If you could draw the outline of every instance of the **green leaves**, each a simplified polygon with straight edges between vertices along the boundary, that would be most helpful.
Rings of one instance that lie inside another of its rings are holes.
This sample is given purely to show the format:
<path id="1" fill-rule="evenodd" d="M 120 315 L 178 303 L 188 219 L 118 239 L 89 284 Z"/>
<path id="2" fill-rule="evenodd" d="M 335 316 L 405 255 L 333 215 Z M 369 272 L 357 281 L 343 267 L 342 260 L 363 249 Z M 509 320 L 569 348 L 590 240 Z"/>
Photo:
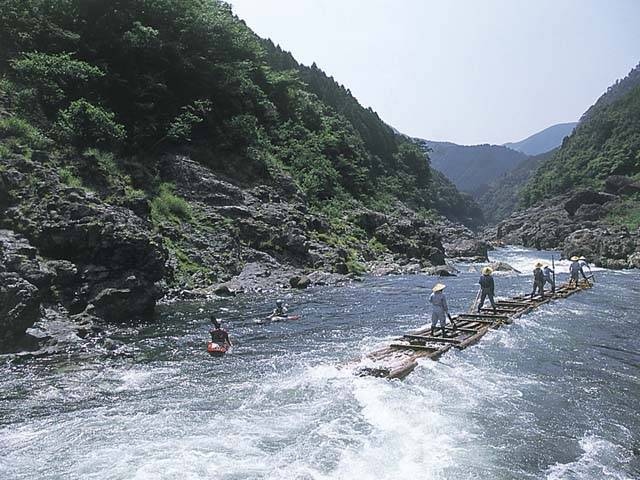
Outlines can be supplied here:
<path id="1" fill-rule="evenodd" d="M 51 54 L 36 52 L 25 53 L 20 59 L 11 60 L 11 65 L 18 81 L 27 86 L 36 88 L 45 107 L 52 108 L 58 107 L 65 102 L 66 98 L 85 87 L 88 82 L 104 76 L 104 72 L 98 68 L 84 61 L 73 59 L 69 53 Z"/>
<path id="2" fill-rule="evenodd" d="M 52 134 L 61 141 L 70 143 L 80 148 L 94 146 L 101 146 L 112 147 L 125 140 L 126 134 L 123 126 L 115 122 L 113 113 L 90 103 L 84 99 L 74 101 L 68 108 L 61 111 L 52 129 Z"/>

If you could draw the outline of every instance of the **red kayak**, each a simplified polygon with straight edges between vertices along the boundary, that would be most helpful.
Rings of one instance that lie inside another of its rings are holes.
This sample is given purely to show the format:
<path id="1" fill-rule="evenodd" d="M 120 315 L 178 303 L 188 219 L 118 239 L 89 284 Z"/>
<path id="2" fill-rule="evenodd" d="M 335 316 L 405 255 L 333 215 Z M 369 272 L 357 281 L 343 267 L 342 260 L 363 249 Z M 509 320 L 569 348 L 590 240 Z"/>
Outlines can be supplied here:
<path id="1" fill-rule="evenodd" d="M 229 350 L 229 346 L 219 344 L 211 341 L 210 340 L 207 344 L 207 349 L 208 353 L 212 356 L 222 356 Z"/>

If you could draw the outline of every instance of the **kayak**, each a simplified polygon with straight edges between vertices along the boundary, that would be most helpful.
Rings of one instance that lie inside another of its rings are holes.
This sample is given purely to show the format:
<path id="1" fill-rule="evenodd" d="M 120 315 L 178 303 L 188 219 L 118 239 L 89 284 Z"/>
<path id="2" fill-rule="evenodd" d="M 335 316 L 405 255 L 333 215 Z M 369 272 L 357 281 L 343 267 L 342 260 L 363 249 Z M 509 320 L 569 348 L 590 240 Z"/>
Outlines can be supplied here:
<path id="1" fill-rule="evenodd" d="M 261 324 L 272 322 L 291 321 L 299 320 L 302 317 L 299 315 L 290 315 L 288 316 L 271 316 L 267 317 L 264 319 L 260 319 L 254 320 L 254 323 Z"/>
<path id="2" fill-rule="evenodd" d="M 229 349 L 229 347 L 221 344 L 210 341 L 207 344 L 207 349 L 208 353 L 212 356 L 223 356 Z"/>
<path id="3" fill-rule="evenodd" d="M 302 317 L 299 315 L 291 315 L 287 316 L 274 316 L 270 317 L 270 320 L 274 322 L 283 321 L 291 321 L 298 320 Z"/>

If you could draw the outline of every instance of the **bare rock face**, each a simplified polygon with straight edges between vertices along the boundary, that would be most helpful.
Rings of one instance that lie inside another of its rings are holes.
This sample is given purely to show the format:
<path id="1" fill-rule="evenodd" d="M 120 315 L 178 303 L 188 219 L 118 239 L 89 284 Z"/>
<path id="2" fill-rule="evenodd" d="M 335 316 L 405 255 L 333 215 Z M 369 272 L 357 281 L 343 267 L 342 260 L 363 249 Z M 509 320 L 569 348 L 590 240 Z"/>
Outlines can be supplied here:
<path id="1" fill-rule="evenodd" d="M 563 244 L 563 255 L 568 258 L 575 255 L 583 255 L 597 266 L 609 268 L 625 268 L 634 267 L 634 256 L 640 248 L 640 238 L 637 234 L 631 233 L 624 227 L 610 227 L 578 230 L 569 235 Z"/>
<path id="2" fill-rule="evenodd" d="M 130 209 L 105 203 L 92 192 L 79 188 L 72 188 L 61 184 L 56 174 L 42 165 L 19 157 L 7 159 L 2 176 L 7 187 L 7 207 L 0 218 L 4 231 L 0 231 L 0 244 L 4 245 L 6 267 L 37 288 L 44 303 L 60 303 L 72 314 L 79 313 L 92 304 L 92 313 L 107 320 L 127 321 L 149 316 L 161 292 L 156 283 L 166 276 L 167 253 L 160 240 L 152 232 L 151 225 Z"/>
<path id="3" fill-rule="evenodd" d="M 41 310 L 40 293 L 36 287 L 13 272 L 0 272 L 0 351 L 11 349 L 24 335 L 26 330 L 31 327 L 39 319 Z"/>

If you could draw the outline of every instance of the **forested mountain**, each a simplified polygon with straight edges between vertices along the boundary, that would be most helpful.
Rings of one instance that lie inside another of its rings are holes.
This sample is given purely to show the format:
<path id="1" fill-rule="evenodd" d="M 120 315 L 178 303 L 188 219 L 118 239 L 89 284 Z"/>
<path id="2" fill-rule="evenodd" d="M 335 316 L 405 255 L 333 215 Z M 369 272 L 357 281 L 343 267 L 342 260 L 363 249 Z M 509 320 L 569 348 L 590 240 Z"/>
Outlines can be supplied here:
<path id="1" fill-rule="evenodd" d="M 505 143 L 504 146 L 532 156 L 539 155 L 552 150 L 558 147 L 562 144 L 563 139 L 571 133 L 577 124 L 576 122 L 557 124 L 547 128 L 530 136 L 525 139 L 518 142 Z"/>
<path id="2" fill-rule="evenodd" d="M 561 249 L 565 256 L 584 255 L 597 265 L 612 268 L 640 268 L 640 84 L 639 65 L 624 79 L 613 85 L 583 116 L 572 134 L 564 140 L 561 147 L 541 163 L 520 193 L 523 209 L 515 212 L 496 227 L 495 234 L 497 240 L 508 243 L 517 243 L 538 248 Z"/>
<path id="3" fill-rule="evenodd" d="M 434 202 L 430 170 L 424 155 L 409 140 L 394 134 L 371 109 L 364 109 L 350 93 L 315 66 L 300 66 L 290 54 L 254 35 L 223 2 L 210 1 L 129 2 L 117 10 L 108 2 L 89 1 L 53 2 L 30 0 L 3 2 L 0 65 L 5 74 L 5 88 L 12 96 L 17 118 L 28 122 L 49 140 L 79 148 L 95 147 L 146 162 L 142 157 L 154 151 L 188 145 L 205 149 L 208 163 L 225 173 L 251 178 L 267 178 L 279 168 L 292 175 L 313 201 L 321 201 L 346 195 L 367 202 L 390 194 L 418 208 L 430 209 Z"/>
<path id="4" fill-rule="evenodd" d="M 554 154 L 556 150 L 554 150 L 538 155 L 529 157 L 513 169 L 491 182 L 487 190 L 479 197 L 478 202 L 480 205 L 487 223 L 492 224 L 496 223 L 504 219 L 517 209 L 520 203 L 521 191 L 540 165 Z"/>
<path id="5" fill-rule="evenodd" d="M 424 140 L 418 140 L 429 155 L 432 167 L 443 173 L 448 178 L 461 190 L 470 194 L 477 198 L 483 193 L 492 181 L 514 168 L 527 159 L 526 155 L 503 146 L 491 145 L 486 145 L 465 146 L 447 142 L 439 142 Z"/>
<path id="6" fill-rule="evenodd" d="M 44 304 L 65 315 L 81 315 L 77 323 L 87 332 L 94 317 L 117 321 L 150 315 L 158 298 L 174 289 L 195 295 L 342 281 L 342 276 L 370 270 L 399 271 L 408 264 L 414 272 L 444 263 L 444 216 L 476 225 L 483 220 L 477 205 L 438 173 L 434 173 L 422 148 L 411 139 L 394 133 L 372 110 L 362 107 L 349 91 L 319 69 L 298 64 L 289 53 L 255 35 L 225 2 L 213 0 L 134 0 L 116 3 L 99 0 L 7 0 L 0 2 L 0 286 L 0 349 L 37 320 Z M 472 233 L 456 225 L 449 232 L 470 237 Z M 487 246 L 474 242 L 483 257 Z"/>
<path id="7" fill-rule="evenodd" d="M 548 160 L 542 163 L 536 174 L 523 190 L 523 205 L 529 206 L 537 203 L 542 199 L 580 188 L 590 187 L 601 188 L 606 178 L 612 175 L 620 175 L 635 178 L 640 174 L 640 64 L 624 79 L 613 85 L 585 114 L 571 136 L 564 141 L 561 148 Z"/>

